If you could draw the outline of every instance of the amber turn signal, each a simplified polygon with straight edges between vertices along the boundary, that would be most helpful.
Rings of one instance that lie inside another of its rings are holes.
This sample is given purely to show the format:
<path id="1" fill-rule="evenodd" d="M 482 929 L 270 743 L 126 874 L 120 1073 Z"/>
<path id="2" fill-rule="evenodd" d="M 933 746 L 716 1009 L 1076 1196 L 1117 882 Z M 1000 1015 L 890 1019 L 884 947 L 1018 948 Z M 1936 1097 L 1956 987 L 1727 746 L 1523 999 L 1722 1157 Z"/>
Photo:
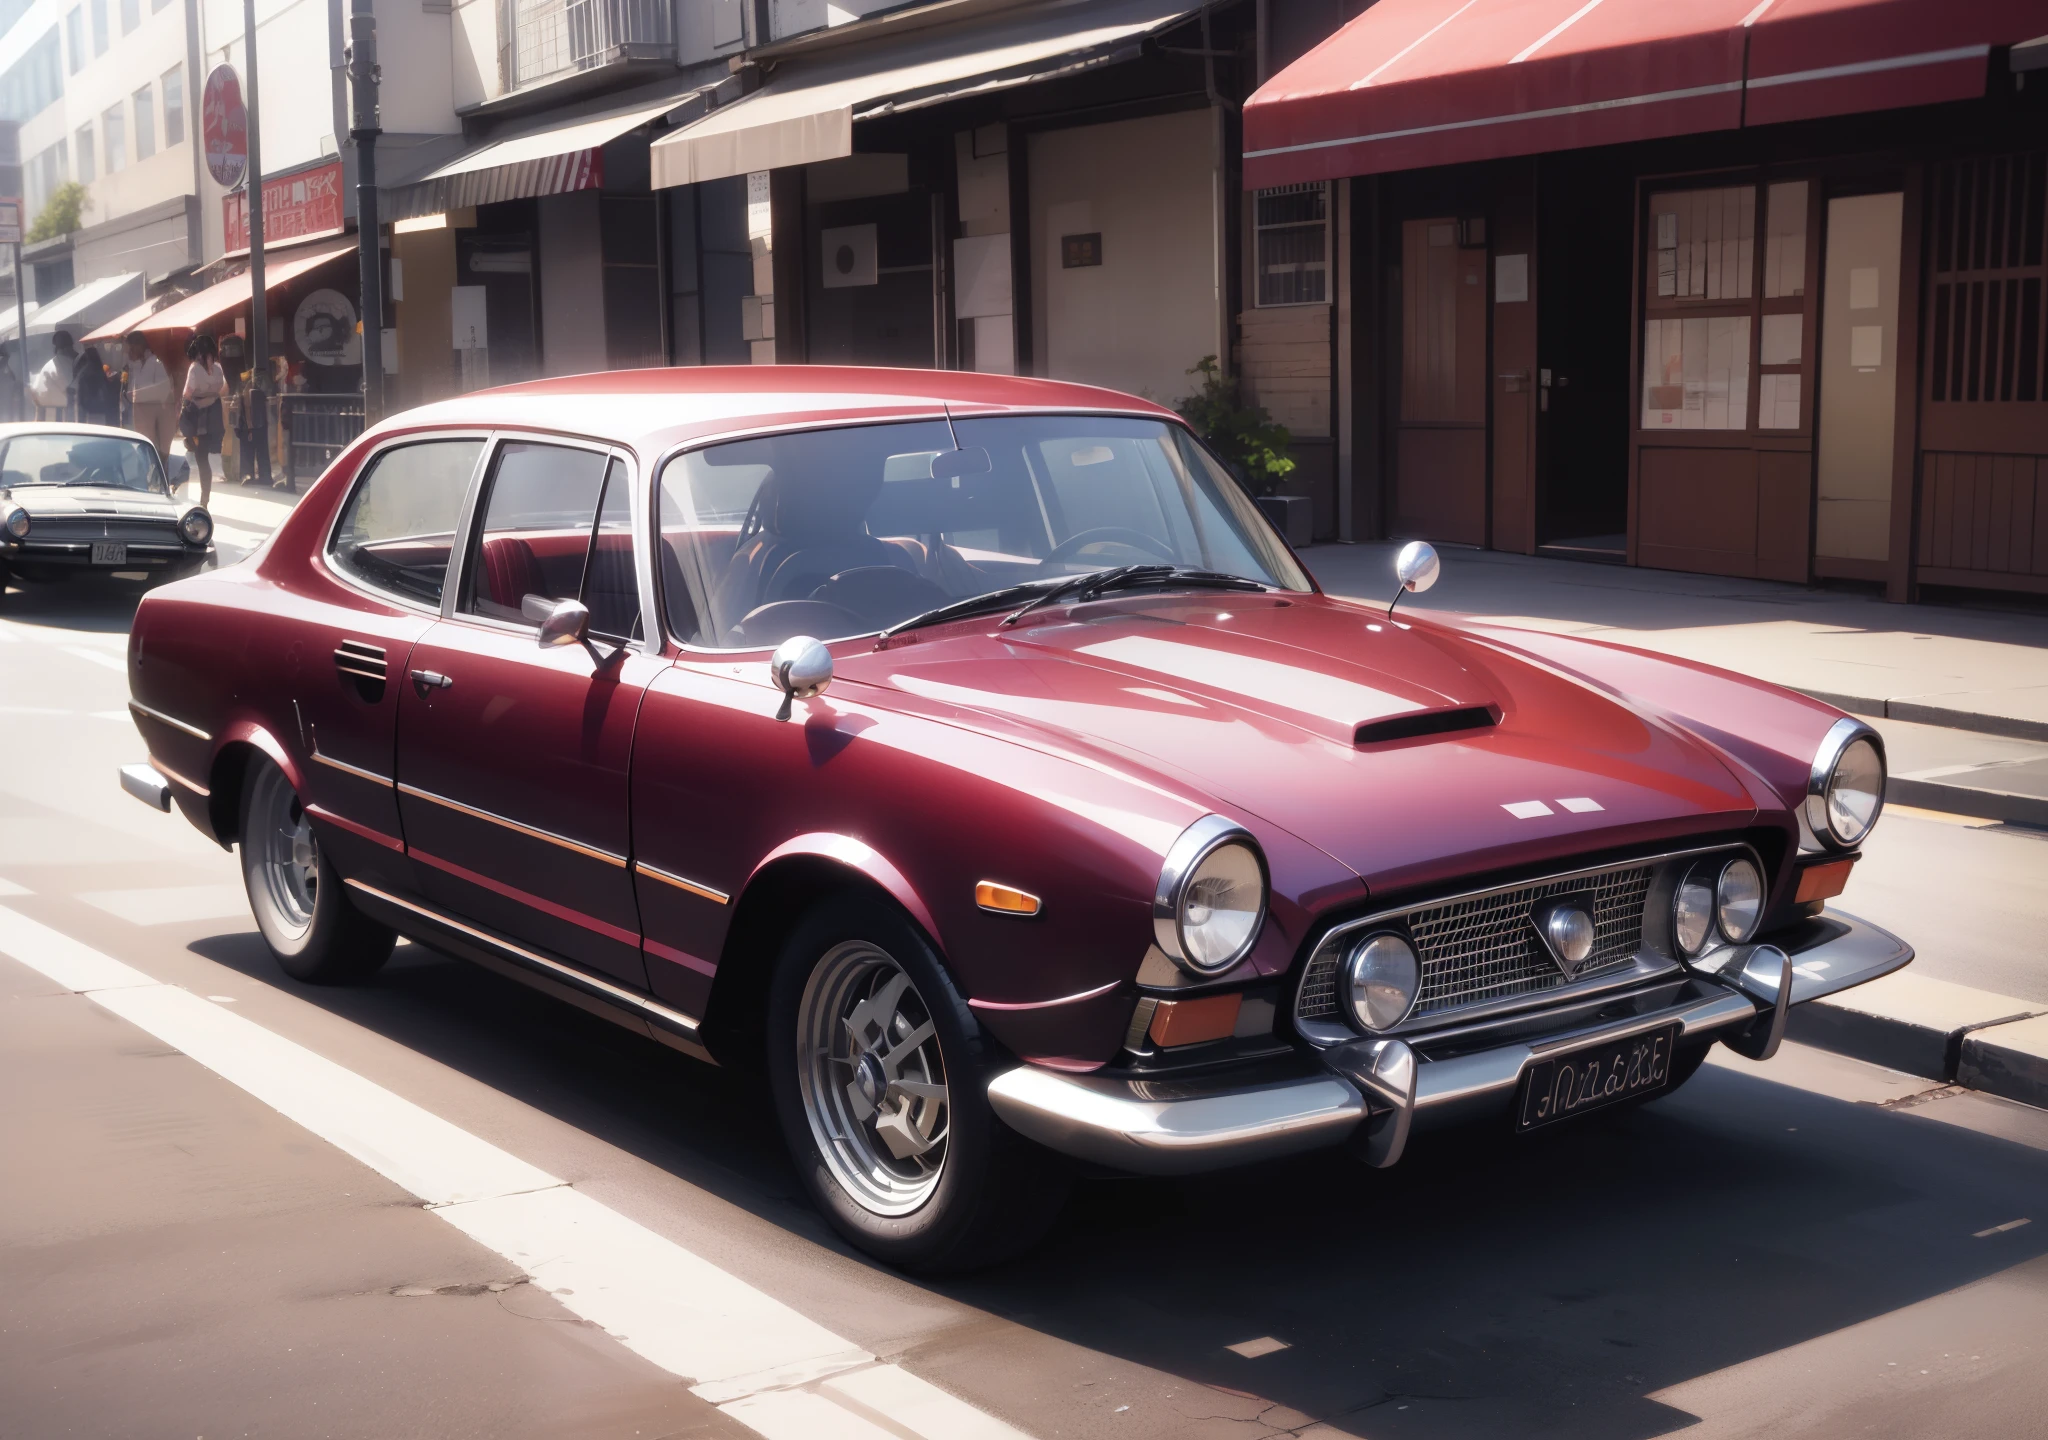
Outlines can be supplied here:
<path id="1" fill-rule="evenodd" d="M 1036 915 L 1040 911 L 1042 903 L 1040 898 L 1016 888 L 996 882 L 984 880 L 978 883 L 975 890 L 976 903 L 981 909 L 997 913 L 1024 916 Z"/>
<path id="2" fill-rule="evenodd" d="M 1801 873 L 1795 899 L 1802 904 L 1836 897 L 1844 891 L 1855 861 L 1851 858 L 1806 867 Z"/>
<path id="3" fill-rule="evenodd" d="M 1151 1039 L 1160 1047 L 1171 1047 L 1225 1038 L 1234 1032 L 1242 996 L 1233 993 L 1188 1000 L 1164 1000 L 1156 1007 L 1149 1031 Z"/>

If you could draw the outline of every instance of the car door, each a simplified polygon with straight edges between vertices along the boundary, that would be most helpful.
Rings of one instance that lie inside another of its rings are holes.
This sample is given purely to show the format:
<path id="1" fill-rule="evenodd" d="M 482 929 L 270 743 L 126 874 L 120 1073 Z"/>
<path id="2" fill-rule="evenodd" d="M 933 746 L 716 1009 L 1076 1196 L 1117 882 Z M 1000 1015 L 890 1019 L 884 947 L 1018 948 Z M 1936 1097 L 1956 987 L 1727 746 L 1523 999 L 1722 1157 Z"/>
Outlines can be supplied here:
<path id="1" fill-rule="evenodd" d="M 437 621 L 463 507 L 486 449 L 486 435 L 473 433 L 408 438 L 377 451 L 363 466 L 321 555 L 324 568 L 336 584 L 304 592 L 276 589 L 274 620 L 290 637 L 280 662 L 291 687 L 292 714 L 308 764 L 304 768 L 305 800 L 342 872 L 372 884 L 410 883 L 394 782 L 397 714 L 411 647 Z"/>
<path id="2" fill-rule="evenodd" d="M 413 647 L 399 702 L 398 802 L 418 889 L 445 909 L 619 983 L 646 988 L 631 872 L 627 785 L 635 721 L 648 683 L 667 663 L 645 646 L 630 501 L 634 474 L 628 458 L 603 446 L 521 439 L 500 441 L 472 507 L 459 577 L 440 618 Z M 532 597 L 582 599 L 593 615 L 589 643 L 542 647 L 526 602 Z"/>

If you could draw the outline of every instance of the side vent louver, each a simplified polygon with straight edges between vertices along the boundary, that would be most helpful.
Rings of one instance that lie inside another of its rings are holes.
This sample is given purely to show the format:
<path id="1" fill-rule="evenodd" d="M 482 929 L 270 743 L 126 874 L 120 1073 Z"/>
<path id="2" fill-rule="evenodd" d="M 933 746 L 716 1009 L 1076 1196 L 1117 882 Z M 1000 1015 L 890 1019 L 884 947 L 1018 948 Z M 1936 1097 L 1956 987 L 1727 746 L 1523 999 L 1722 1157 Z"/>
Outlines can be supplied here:
<path id="1" fill-rule="evenodd" d="M 1471 706 L 1420 711 L 1367 722 L 1356 728 L 1354 743 L 1360 746 L 1412 739 L 1446 733 L 1485 728 L 1498 724 L 1502 713 L 1498 706 Z"/>
<path id="2" fill-rule="evenodd" d="M 335 666 L 345 680 L 353 682 L 356 690 L 366 702 L 374 704 L 382 701 L 387 677 L 386 653 L 381 647 L 354 640 L 344 640 L 334 651 Z"/>

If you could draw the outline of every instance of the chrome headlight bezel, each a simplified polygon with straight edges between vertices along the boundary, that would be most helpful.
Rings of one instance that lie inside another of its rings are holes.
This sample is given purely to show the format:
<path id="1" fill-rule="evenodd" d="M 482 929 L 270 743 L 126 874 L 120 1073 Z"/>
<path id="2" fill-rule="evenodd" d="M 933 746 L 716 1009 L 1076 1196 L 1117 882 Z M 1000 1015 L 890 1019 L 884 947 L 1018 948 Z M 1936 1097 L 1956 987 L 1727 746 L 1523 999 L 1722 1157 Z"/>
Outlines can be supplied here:
<path id="1" fill-rule="evenodd" d="M 181 538 L 189 545 L 204 546 L 211 540 L 214 527 L 210 515 L 204 508 L 196 506 L 185 512 L 178 522 L 178 528 Z"/>
<path id="2" fill-rule="evenodd" d="M 1422 977 L 1420 956 L 1410 936 L 1396 929 L 1378 928 L 1365 933 L 1349 948 L 1339 966 L 1339 974 L 1343 988 L 1341 1004 L 1354 1027 L 1367 1034 L 1387 1034 L 1396 1029 L 1412 1015 L 1420 993 Z M 1369 952 L 1382 941 L 1394 942 L 1405 953 L 1410 973 L 1405 1002 L 1392 1020 L 1376 1025 L 1361 1011 L 1358 995 L 1360 984 L 1359 970 L 1366 964 Z"/>
<path id="3" fill-rule="evenodd" d="M 1195 979 L 1212 979 L 1234 969 L 1254 947 L 1263 928 L 1270 897 L 1270 875 L 1263 852 L 1252 835 L 1243 826 L 1220 815 L 1209 814 L 1191 824 L 1175 839 L 1163 862 L 1155 892 L 1153 910 L 1155 944 L 1177 965 Z M 1223 962 L 1205 965 L 1196 959 L 1185 935 L 1185 909 L 1189 885 L 1207 859 L 1226 846 L 1241 846 L 1257 863 L 1260 890 L 1258 911 L 1241 946 Z"/>
<path id="4" fill-rule="evenodd" d="M 17 505 L 9 509 L 0 525 L 9 537 L 18 540 L 26 538 L 30 532 L 32 522 L 29 512 L 24 508 Z"/>
<path id="5" fill-rule="evenodd" d="M 1821 846 L 1839 852 L 1853 850 L 1869 837 L 1882 814 L 1888 769 L 1882 736 L 1863 721 L 1844 716 L 1832 726 L 1816 752 L 1810 771 L 1802 813 L 1806 829 Z M 1876 804 L 1867 823 L 1853 835 L 1840 832 L 1834 823 L 1830 798 L 1845 759 L 1858 743 L 1868 746 L 1877 761 L 1878 777 Z"/>
<path id="6" fill-rule="evenodd" d="M 1720 865 L 1714 880 L 1714 924 L 1725 941 L 1734 944 L 1743 944 L 1754 938 L 1760 926 L 1768 896 L 1768 886 L 1760 866 L 1746 854 L 1728 858 Z M 1730 900 L 1731 876 L 1737 873 L 1737 866 L 1753 877 L 1755 893 L 1753 899 L 1746 901 Z M 1731 908 L 1744 903 L 1752 907 L 1746 925 L 1738 927 L 1730 924 Z"/>
<path id="7" fill-rule="evenodd" d="M 1712 948 L 1718 936 L 1717 914 L 1718 879 L 1722 861 L 1707 860 L 1690 864 L 1680 876 L 1672 891 L 1672 942 L 1680 957 L 1688 961 L 1697 959 Z M 1690 944 L 1687 939 L 1688 914 L 1694 914 L 1698 938 Z"/>

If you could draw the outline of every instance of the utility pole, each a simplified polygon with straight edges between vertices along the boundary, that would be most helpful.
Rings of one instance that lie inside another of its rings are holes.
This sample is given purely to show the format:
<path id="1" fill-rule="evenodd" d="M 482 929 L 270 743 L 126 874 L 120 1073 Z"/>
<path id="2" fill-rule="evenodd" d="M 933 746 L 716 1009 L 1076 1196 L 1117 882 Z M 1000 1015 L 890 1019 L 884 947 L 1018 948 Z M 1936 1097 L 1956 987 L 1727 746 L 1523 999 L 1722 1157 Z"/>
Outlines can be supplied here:
<path id="1" fill-rule="evenodd" d="M 375 145 L 381 131 L 378 95 L 382 76 L 376 53 L 376 25 L 371 0 L 352 0 L 348 65 L 352 85 L 351 134 L 357 149 L 358 191 L 358 233 L 360 265 L 362 384 L 366 427 L 380 420 L 384 406 L 384 372 L 382 356 L 383 292 L 381 266 L 381 240 L 375 165 Z"/>
<path id="2" fill-rule="evenodd" d="M 249 392 L 250 442 L 254 450 L 256 483 L 267 488 L 271 482 L 267 429 L 268 323 L 264 271 L 264 201 L 260 147 L 260 116 L 256 22 L 254 0 L 243 0 L 246 50 L 248 175 L 245 187 L 250 247 L 251 317 L 251 387 Z"/>

